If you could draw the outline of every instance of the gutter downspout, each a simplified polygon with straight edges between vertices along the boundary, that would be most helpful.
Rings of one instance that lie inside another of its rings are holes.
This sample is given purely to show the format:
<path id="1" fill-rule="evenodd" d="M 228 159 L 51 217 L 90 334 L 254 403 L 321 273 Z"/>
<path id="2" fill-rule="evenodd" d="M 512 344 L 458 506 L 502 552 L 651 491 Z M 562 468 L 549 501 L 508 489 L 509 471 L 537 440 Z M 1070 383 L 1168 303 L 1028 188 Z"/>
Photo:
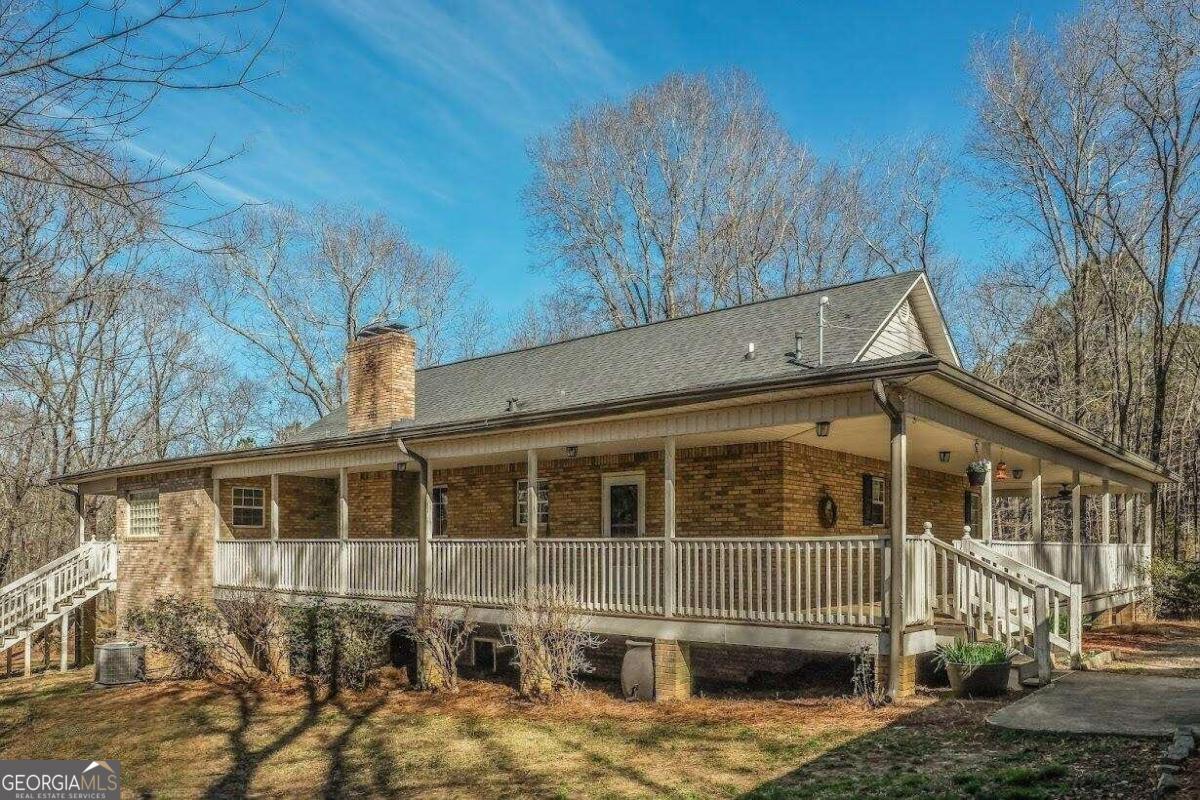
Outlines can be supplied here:
<path id="1" fill-rule="evenodd" d="M 902 667 L 905 619 L 904 588 L 905 584 L 905 557 L 907 502 L 907 435 L 903 393 L 894 387 L 889 388 L 881 379 L 875 379 L 872 384 L 874 398 L 890 422 L 891 501 L 889 510 L 890 518 L 890 578 L 888 596 L 889 644 L 887 686 L 887 695 L 894 700 L 902 693 L 901 672 Z"/>
<path id="2" fill-rule="evenodd" d="M 420 466 L 418 496 L 419 511 L 418 518 L 417 587 L 417 598 L 418 604 L 422 603 L 428 598 L 432 582 L 432 557 L 431 546 L 432 524 L 432 476 L 428 461 L 425 457 L 407 447 L 400 439 L 395 440 L 402 453 L 411 458 Z"/>

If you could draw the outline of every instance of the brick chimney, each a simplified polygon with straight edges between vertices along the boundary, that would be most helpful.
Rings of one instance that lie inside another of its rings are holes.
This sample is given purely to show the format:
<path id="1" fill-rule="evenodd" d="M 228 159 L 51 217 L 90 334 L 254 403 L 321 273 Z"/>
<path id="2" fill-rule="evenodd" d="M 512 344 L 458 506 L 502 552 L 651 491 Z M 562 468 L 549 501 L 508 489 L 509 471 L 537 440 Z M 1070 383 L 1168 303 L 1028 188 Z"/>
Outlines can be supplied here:
<path id="1" fill-rule="evenodd" d="M 416 343 L 405 325 L 397 323 L 382 323 L 368 326 L 359 331 L 347 351 L 346 362 L 348 381 L 348 429 L 350 433 L 386 427 L 395 421 L 415 418 L 415 365 Z"/>

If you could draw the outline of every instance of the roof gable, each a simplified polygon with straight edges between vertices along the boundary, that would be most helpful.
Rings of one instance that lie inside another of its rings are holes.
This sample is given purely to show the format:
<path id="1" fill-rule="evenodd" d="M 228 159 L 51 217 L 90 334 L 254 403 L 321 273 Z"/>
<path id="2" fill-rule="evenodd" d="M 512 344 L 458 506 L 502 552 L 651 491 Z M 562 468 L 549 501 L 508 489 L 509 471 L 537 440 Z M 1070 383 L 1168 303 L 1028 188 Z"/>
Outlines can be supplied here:
<path id="1" fill-rule="evenodd" d="M 939 304 L 926 275 L 921 273 L 895 307 L 883 320 L 854 360 L 870 360 L 895 356 L 903 353 L 916 351 L 929 353 L 957 367 L 961 364 Z"/>

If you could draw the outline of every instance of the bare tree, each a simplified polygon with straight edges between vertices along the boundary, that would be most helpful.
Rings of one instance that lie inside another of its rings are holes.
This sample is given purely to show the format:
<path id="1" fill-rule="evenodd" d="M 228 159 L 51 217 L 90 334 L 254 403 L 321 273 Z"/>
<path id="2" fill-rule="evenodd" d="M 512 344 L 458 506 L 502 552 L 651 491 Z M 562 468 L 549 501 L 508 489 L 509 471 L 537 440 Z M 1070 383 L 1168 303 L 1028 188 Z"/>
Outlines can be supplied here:
<path id="1" fill-rule="evenodd" d="M 581 112 L 529 145 L 535 173 L 525 199 L 543 262 L 556 281 L 555 297 L 532 306 L 518 333 L 518 341 L 529 341 L 531 331 L 542 341 L 597 327 L 622 327 L 755 300 L 882 272 L 932 268 L 938 261 L 934 231 L 940 192 L 948 172 L 941 154 L 930 141 L 886 147 L 844 164 L 819 165 L 782 127 L 757 86 L 743 73 L 716 75 L 672 75 L 618 103 L 603 103 Z M 529 320 L 550 306 L 549 319 Z"/>
<path id="2" fill-rule="evenodd" d="M 193 0 L 162 0 L 146 5 L 118 1 L 111 3 L 11 3 L 0 8 L 0 175 L 18 183 L 43 183 L 71 189 L 103 202 L 127 207 L 150 202 L 178 189 L 180 180 L 219 161 L 206 151 L 178 166 L 159 160 L 141 162 L 128 156 L 127 141 L 136 133 L 139 121 L 163 94 L 235 89 L 255 93 L 270 73 L 259 65 L 279 18 L 267 0 L 246 5 L 197 2 Z"/>
<path id="3" fill-rule="evenodd" d="M 341 405 L 346 393 L 343 359 L 346 348 L 362 325 L 404 317 L 418 337 L 421 364 L 435 363 L 455 349 L 457 334 L 467 329 L 479 310 L 465 303 L 465 283 L 456 264 L 444 253 L 423 251 L 403 231 L 381 214 L 369 215 L 357 210 L 323 207 L 306 214 L 291 208 L 263 209 L 248 212 L 229 236 L 230 246 L 213 253 L 196 271 L 199 276 L 195 293 L 208 315 L 244 347 L 260 375 L 300 400 L 305 410 L 320 416 Z M 473 332 L 467 345 L 475 345 Z"/>

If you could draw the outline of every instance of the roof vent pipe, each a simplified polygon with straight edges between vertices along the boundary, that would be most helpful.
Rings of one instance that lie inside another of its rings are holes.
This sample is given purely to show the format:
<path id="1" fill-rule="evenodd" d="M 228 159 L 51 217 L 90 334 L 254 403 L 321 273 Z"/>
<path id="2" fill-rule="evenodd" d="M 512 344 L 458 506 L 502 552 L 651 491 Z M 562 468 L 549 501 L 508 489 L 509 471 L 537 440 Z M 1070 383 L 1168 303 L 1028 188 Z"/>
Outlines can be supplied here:
<path id="1" fill-rule="evenodd" d="M 829 300 L 828 296 L 823 296 L 820 298 L 819 311 L 818 338 L 818 366 L 824 366 L 824 335 L 826 323 L 826 310 Z"/>

